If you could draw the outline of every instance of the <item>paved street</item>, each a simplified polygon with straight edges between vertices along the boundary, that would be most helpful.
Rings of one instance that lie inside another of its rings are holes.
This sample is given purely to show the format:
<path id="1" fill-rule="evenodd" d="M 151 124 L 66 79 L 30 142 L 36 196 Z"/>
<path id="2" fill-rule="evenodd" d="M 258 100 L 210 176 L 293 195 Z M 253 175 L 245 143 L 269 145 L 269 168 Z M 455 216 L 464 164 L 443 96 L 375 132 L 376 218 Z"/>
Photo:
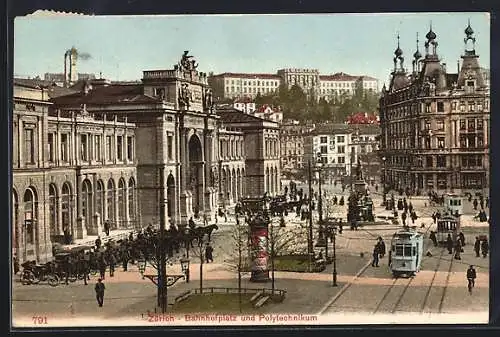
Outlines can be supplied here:
<path id="1" fill-rule="evenodd" d="M 439 313 L 459 313 L 469 310 L 487 315 L 488 303 L 489 259 L 476 258 L 472 251 L 473 238 L 477 235 L 489 233 L 484 224 L 470 221 L 462 228 L 468 243 L 460 261 L 452 259 L 442 248 L 429 246 L 430 242 L 426 236 L 424 253 L 429 251 L 433 256 L 424 256 L 421 270 L 414 278 L 394 280 L 387 264 L 387 257 L 381 260 L 380 267 L 370 267 L 371 252 L 378 236 L 383 237 L 388 247 L 392 234 L 400 227 L 392 224 L 367 226 L 355 231 L 345 228 L 342 234 L 338 234 L 336 243 L 338 287 L 332 287 L 332 264 L 322 273 L 298 273 L 276 272 L 276 288 L 286 290 L 287 296 L 282 304 L 267 304 L 258 311 L 263 313 L 280 312 L 293 313 L 328 314 L 356 312 L 370 314 L 418 313 L 424 315 Z M 143 279 L 135 266 L 131 266 L 127 273 L 118 268 L 114 278 L 105 278 L 106 290 L 104 307 L 99 308 L 96 303 L 93 287 L 97 278 L 94 276 L 87 287 L 81 281 L 52 288 L 47 285 L 24 286 L 15 281 L 13 289 L 13 310 L 15 319 L 29 318 L 35 315 L 44 315 L 55 322 L 70 318 L 97 317 L 101 319 L 128 317 L 138 320 L 142 319 L 141 315 L 154 310 L 156 298 L 156 287 L 147 279 Z M 234 219 L 230 218 L 227 224 L 219 222 L 219 230 L 215 231 L 212 238 L 214 250 L 214 263 L 204 264 L 203 273 L 203 287 L 237 287 L 237 274 L 225 263 L 231 250 L 229 238 Z M 176 296 L 187 290 L 199 287 L 199 262 L 192 250 L 191 255 L 191 283 L 180 281 L 168 289 L 168 300 L 171 305 Z M 411 199 L 420 217 L 415 224 L 425 233 L 435 227 L 430 216 L 433 210 L 427 206 L 425 200 Z M 465 272 L 469 264 L 475 264 L 478 276 L 472 295 L 468 295 Z M 247 272 L 243 277 L 243 286 L 251 288 L 271 287 L 270 284 L 256 284 L 249 282 L 249 276 Z M 180 265 L 175 260 L 168 270 L 168 274 L 181 274 Z M 301 225 L 293 213 L 287 217 L 287 226 L 292 227 Z M 346 206 L 336 208 L 339 215 L 345 216 Z M 375 206 L 380 205 L 381 199 L 375 194 Z M 145 273 L 156 273 L 155 269 L 149 268 Z M 331 257 L 333 247 L 330 242 L 329 253 Z M 377 214 L 381 207 L 376 207 Z M 330 193 L 340 192 L 335 190 Z"/>

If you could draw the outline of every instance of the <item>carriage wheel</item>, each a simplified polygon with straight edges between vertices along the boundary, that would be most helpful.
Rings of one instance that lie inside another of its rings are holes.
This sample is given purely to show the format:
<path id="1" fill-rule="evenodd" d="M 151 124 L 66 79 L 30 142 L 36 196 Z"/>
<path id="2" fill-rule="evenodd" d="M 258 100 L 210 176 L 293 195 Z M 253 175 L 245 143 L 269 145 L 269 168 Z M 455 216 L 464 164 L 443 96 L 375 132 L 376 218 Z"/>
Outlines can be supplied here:
<path id="1" fill-rule="evenodd" d="M 35 278 L 33 273 L 30 271 L 23 271 L 23 272 L 21 275 L 21 281 L 23 285 L 28 285 L 33 283 Z"/>
<path id="2" fill-rule="evenodd" d="M 97 272 L 97 270 L 92 270 L 91 269 L 90 274 L 93 276 L 97 275 L 98 270 Z"/>
<path id="3" fill-rule="evenodd" d="M 48 284 L 53 287 L 57 286 L 59 283 L 59 277 L 58 279 L 57 275 L 48 275 L 47 278 Z"/>
<path id="4" fill-rule="evenodd" d="M 72 274 L 72 276 L 71 274 L 68 278 L 69 281 L 73 283 L 74 282 L 77 280 L 77 276 Z"/>

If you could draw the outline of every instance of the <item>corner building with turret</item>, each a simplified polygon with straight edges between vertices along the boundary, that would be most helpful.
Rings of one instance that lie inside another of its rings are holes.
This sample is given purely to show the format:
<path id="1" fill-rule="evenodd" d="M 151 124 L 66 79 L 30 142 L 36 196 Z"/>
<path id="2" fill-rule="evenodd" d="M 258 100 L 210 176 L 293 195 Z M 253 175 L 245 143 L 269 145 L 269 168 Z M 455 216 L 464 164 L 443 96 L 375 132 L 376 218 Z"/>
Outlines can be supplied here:
<path id="1" fill-rule="evenodd" d="M 423 195 L 432 191 L 439 194 L 448 193 L 484 192 L 489 187 L 489 136 L 490 114 L 490 91 L 479 63 L 479 57 L 476 53 L 474 32 L 469 23 L 465 30 L 465 49 L 457 68 L 457 73 L 449 73 L 439 58 L 437 36 L 431 27 L 425 38 L 425 56 L 421 55 L 417 39 L 417 49 L 413 55 L 411 74 L 404 66 L 403 52 L 399 46 L 399 37 L 394 59 L 394 68 L 389 88 L 384 85 L 379 103 L 381 134 L 380 155 L 384 165 L 382 178 L 387 188 L 404 191 L 414 195 Z"/>

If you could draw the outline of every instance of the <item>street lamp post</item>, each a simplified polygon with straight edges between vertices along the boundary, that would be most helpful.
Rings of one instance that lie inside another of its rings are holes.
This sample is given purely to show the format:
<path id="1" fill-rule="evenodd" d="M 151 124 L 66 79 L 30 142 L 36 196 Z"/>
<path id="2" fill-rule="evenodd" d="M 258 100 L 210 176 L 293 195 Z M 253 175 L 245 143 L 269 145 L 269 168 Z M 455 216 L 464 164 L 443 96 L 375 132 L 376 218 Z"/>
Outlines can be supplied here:
<path id="1" fill-rule="evenodd" d="M 322 162 L 321 153 L 318 152 L 317 155 L 318 177 L 319 190 L 318 209 L 319 221 L 321 224 L 322 220 L 322 205 L 322 190 L 321 186 L 322 182 L 321 176 L 322 170 Z"/>
<path id="2" fill-rule="evenodd" d="M 386 191 L 386 157 L 384 156 L 382 157 L 383 167 L 383 176 L 382 174 L 383 182 L 382 188 L 383 192 L 383 206 L 386 206 L 386 209 L 389 209 L 387 208 Z"/>
<path id="3" fill-rule="evenodd" d="M 332 234 L 333 234 L 332 238 L 333 244 L 333 270 L 332 274 L 333 282 L 332 286 L 336 287 L 337 285 L 337 279 L 336 260 L 336 227 L 333 227 L 332 230 Z"/>
<path id="4" fill-rule="evenodd" d="M 160 187 L 159 185 L 160 193 L 160 235 L 158 247 L 159 262 L 158 265 L 158 303 L 161 309 L 161 312 L 164 313 L 167 311 L 167 288 L 166 283 L 167 279 L 166 270 L 166 253 L 164 244 L 166 231 L 165 224 L 165 207 L 164 184 L 164 165 L 160 169 Z"/>
<path id="5" fill-rule="evenodd" d="M 311 162 L 312 161 L 308 160 L 308 171 L 309 193 L 309 198 L 308 202 L 309 206 L 309 210 L 308 214 L 309 218 L 309 227 L 308 244 L 309 266 L 309 270 L 311 273 L 312 269 L 312 257 L 314 253 L 313 250 L 313 234 L 312 213 L 312 187 L 311 166 Z"/>
<path id="6" fill-rule="evenodd" d="M 180 259 L 181 267 L 181 269 L 185 276 L 186 283 L 189 283 L 190 270 L 189 268 L 190 264 L 190 260 L 188 257 L 184 256 Z"/>

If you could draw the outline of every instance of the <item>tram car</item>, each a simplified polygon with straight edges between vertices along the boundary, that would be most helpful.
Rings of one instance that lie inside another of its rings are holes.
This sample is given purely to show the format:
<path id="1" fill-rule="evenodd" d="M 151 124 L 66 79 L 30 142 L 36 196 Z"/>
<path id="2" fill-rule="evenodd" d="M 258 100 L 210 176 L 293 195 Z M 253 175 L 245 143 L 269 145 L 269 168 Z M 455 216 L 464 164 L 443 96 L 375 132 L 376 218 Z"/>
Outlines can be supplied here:
<path id="1" fill-rule="evenodd" d="M 453 215 L 457 215 L 455 214 L 462 215 L 463 213 L 463 208 L 464 200 L 465 198 L 456 194 L 445 194 L 444 197 L 444 203 L 445 211 Z"/>
<path id="2" fill-rule="evenodd" d="M 393 275 L 395 278 L 402 275 L 413 276 L 420 270 L 421 262 L 423 255 L 423 234 L 419 233 L 413 228 L 405 227 L 404 229 L 395 233 L 394 234 L 391 241 L 391 248 L 389 254 L 389 265 Z"/>
<path id="3" fill-rule="evenodd" d="M 446 243 L 447 238 L 449 233 L 455 243 L 457 236 L 460 231 L 460 218 L 452 215 L 446 215 L 437 220 L 437 225 L 436 236 L 438 243 Z"/>

